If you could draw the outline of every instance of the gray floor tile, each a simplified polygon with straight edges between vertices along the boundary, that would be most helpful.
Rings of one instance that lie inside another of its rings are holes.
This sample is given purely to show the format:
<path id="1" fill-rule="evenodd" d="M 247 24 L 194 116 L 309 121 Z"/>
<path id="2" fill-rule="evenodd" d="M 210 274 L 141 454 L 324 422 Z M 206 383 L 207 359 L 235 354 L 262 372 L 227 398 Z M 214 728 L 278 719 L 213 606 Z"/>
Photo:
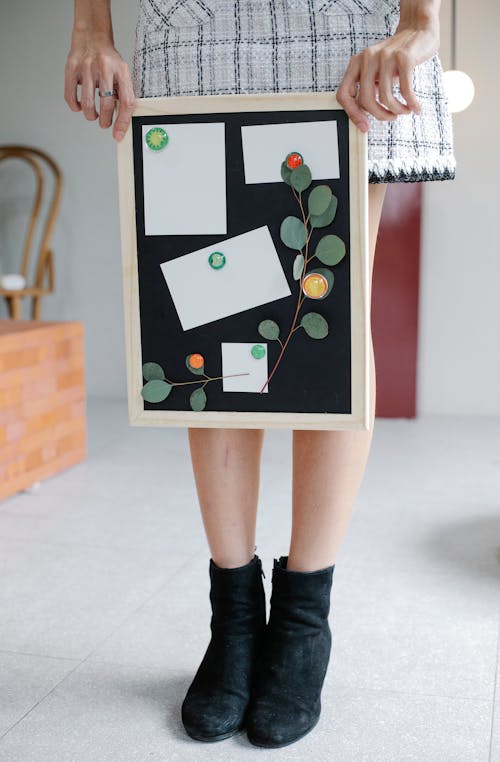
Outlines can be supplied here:
<path id="1" fill-rule="evenodd" d="M 90 659 L 134 665 L 141 668 L 185 669 L 187 673 L 192 672 L 199 663 L 210 638 L 209 623 L 210 619 L 208 557 L 200 555 L 191 560 L 160 592 L 152 597 L 140 610 L 128 617 L 121 627 L 95 649 Z"/>
<path id="2" fill-rule="evenodd" d="M 194 488 L 189 486 L 171 488 L 162 495 L 161 492 L 139 496 L 124 493 L 122 497 L 116 496 L 89 497 L 85 490 L 75 489 L 71 498 L 51 493 L 32 495 L 25 498 L 22 505 L 0 512 L 0 536 L 5 539 L 41 543 L 60 543 L 72 545 L 126 549 L 143 549 L 152 553 L 184 552 L 190 554 L 206 544 Z"/>
<path id="3" fill-rule="evenodd" d="M 118 626 L 122 620 L 162 587 L 190 555 L 182 553 L 151 553 L 149 548 L 118 550 L 112 548 L 16 541 L 3 537 L 0 541 L 0 571 L 2 580 L 9 579 L 9 584 L 0 586 L 0 650 L 74 658 L 84 658 L 95 645 Z"/>
<path id="4" fill-rule="evenodd" d="M 161 666 L 167 669 L 181 668 L 192 674 L 202 658 L 210 637 L 210 619 L 208 554 L 198 554 L 157 594 L 136 612 L 130 615 L 125 622 L 93 651 L 90 660 L 123 663 L 151 669 Z M 268 602 L 270 597 L 271 581 L 269 573 L 263 581 Z M 271 566 L 271 559 L 263 558 L 267 565 Z"/>
<path id="5" fill-rule="evenodd" d="M 495 703 L 494 708 L 492 722 L 491 751 L 491 756 L 489 762 L 500 762 L 500 697 Z"/>
<path id="6" fill-rule="evenodd" d="M 129 427 L 125 400 L 88 400 L 89 454 L 87 461 L 47 480 L 31 493 L 22 493 L 0 503 L 0 579 L 9 581 L 0 588 L 0 649 L 18 652 L 4 659 L 8 696 L 7 723 L 54 686 L 73 660 L 87 659 L 5 736 L 0 745 L 0 758 L 15 762 L 172 760 L 235 760 L 259 756 L 293 760 L 309 756 L 331 762 L 404 762 L 484 762 L 488 759 L 498 617 L 500 562 L 500 420 L 438 416 L 413 420 L 377 420 L 367 470 L 336 566 L 332 596 L 333 652 L 324 692 L 324 718 L 314 733 L 284 751 L 258 752 L 242 736 L 208 747 L 188 740 L 179 724 L 180 701 L 209 641 L 209 555 L 199 513 L 185 429 Z M 256 547 L 267 575 L 264 582 L 269 599 L 273 558 L 287 553 L 291 523 L 292 433 L 286 430 L 268 430 L 264 442 Z M 500 762 L 499 711 L 494 726 L 492 760 Z M 33 675 L 23 670 L 34 659 Z M 65 657 L 69 660 L 41 659 L 37 657 Z"/>
<path id="7" fill-rule="evenodd" d="M 340 567 L 334 573 L 331 620 L 334 643 L 331 668 L 338 685 L 365 690 L 371 688 L 401 691 L 412 693 L 491 700 L 493 695 L 498 625 L 497 588 L 493 581 L 479 583 L 465 574 L 435 574 L 424 569 L 416 573 L 412 568 L 386 571 Z"/>
<path id="8" fill-rule="evenodd" d="M 180 720 L 180 705 L 191 678 L 181 670 L 150 669 L 86 662 L 65 680 L 21 722 L 0 740 L 0 754 L 11 762 L 86 762 L 93 759 L 102 762 L 135 762 L 172 760 L 181 762 L 228 761 L 258 759 L 301 760 L 309 758 L 321 761 L 366 762 L 488 762 L 489 703 L 484 702 L 434 697 L 414 697 L 404 694 L 372 691 L 364 694 L 353 692 L 334 692 L 325 686 L 322 717 L 317 727 L 299 742 L 279 750 L 260 750 L 250 745 L 244 733 L 216 744 L 204 744 L 192 741 L 185 733 Z"/>
<path id="9" fill-rule="evenodd" d="M 491 746 L 490 752 L 491 756 L 490 762 L 500 762 L 500 627 L 499 630 L 499 635 L 497 656 L 496 673 L 495 699 L 492 711 Z"/>
<path id="10" fill-rule="evenodd" d="M 403 573 L 373 574 L 364 567 L 337 570 L 332 591 L 331 623 L 334 642 L 330 667 L 336 686 L 341 689 L 348 687 L 362 691 L 375 688 L 425 694 L 456 696 L 489 700 L 493 694 L 498 622 L 496 596 L 493 586 L 482 593 L 467 581 L 456 576 Z M 208 560 L 201 556 L 183 569 L 166 588 L 152 598 L 94 651 L 92 658 L 152 668 L 156 665 L 179 666 L 191 672 L 197 667 L 209 639 Z M 270 595 L 270 575 L 264 580 L 268 602 Z M 265 559 L 269 568 L 272 559 Z"/>
<path id="11" fill-rule="evenodd" d="M 490 702 L 432 696 L 417 696 L 401 693 L 371 691 L 365 694 L 339 693 L 327 707 L 321 728 L 325 753 L 328 746 L 328 736 L 334 736 L 332 759 L 354 762 L 488 762 L 488 738 L 490 719 Z M 326 752 L 323 758 L 328 759 Z"/>
<path id="12" fill-rule="evenodd" d="M 67 675 L 78 665 L 78 661 L 67 659 L 57 659 L 23 654 L 0 652 L 0 673 L 1 677 L 0 704 L 0 737 L 40 701 Z"/>

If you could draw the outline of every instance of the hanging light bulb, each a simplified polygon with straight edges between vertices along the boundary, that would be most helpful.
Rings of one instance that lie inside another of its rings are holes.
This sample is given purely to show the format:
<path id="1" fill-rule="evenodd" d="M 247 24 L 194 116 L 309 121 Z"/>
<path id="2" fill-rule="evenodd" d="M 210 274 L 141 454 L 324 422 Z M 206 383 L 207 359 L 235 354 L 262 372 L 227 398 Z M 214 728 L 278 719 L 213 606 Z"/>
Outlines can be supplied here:
<path id="1" fill-rule="evenodd" d="M 470 76 L 464 72 L 456 69 L 452 69 L 445 72 L 443 76 L 443 82 L 449 105 L 449 109 L 453 113 L 461 112 L 469 107 L 473 100 L 475 91 L 474 84 Z"/>
<path id="2" fill-rule="evenodd" d="M 456 0 L 452 0 L 452 17 L 451 21 L 452 33 L 451 48 L 452 68 L 444 73 L 443 78 L 443 82 L 451 113 L 457 113 L 462 111 L 469 107 L 474 97 L 475 91 L 474 84 L 470 76 L 464 72 L 457 69 L 456 62 Z"/>

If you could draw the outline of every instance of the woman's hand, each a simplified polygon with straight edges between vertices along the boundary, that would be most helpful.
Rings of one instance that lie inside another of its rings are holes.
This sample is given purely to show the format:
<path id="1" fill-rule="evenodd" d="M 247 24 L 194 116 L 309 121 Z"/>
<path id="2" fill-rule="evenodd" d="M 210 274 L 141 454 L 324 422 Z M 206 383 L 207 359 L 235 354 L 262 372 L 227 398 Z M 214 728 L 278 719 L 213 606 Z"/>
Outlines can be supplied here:
<path id="1" fill-rule="evenodd" d="M 420 113 L 420 104 L 412 87 L 412 76 L 414 67 L 434 55 L 439 47 L 439 28 L 438 3 L 433 0 L 423 3 L 418 0 L 401 0 L 400 22 L 394 35 L 368 48 L 351 58 L 343 79 L 337 92 L 337 100 L 360 130 L 366 132 L 370 126 L 365 111 L 382 121 L 394 120 L 401 114 Z M 393 93 L 393 86 L 399 82 L 400 92 L 406 103 L 401 102 Z"/>
<path id="2" fill-rule="evenodd" d="M 95 88 L 102 92 L 117 90 L 118 108 L 113 128 L 113 137 L 119 142 L 127 131 L 135 104 L 135 99 L 128 65 L 114 47 L 112 38 L 108 35 L 92 34 L 87 31 L 74 30 L 72 44 L 67 60 L 65 71 L 65 101 L 73 112 L 82 111 L 86 119 L 94 122 L 98 117 L 100 128 L 107 128 L 111 126 L 115 109 L 115 96 L 100 96 L 99 114 L 95 106 Z M 81 84 L 81 96 L 78 100 L 77 87 Z"/>

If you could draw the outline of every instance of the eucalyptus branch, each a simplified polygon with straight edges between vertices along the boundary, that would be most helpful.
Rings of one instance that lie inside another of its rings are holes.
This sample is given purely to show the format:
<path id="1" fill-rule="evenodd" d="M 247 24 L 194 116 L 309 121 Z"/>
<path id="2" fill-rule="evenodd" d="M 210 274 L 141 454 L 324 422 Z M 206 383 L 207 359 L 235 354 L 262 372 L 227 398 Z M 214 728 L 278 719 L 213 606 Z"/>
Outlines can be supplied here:
<path id="1" fill-rule="evenodd" d="M 304 257 L 304 263 L 299 283 L 298 300 L 292 324 L 287 337 L 283 344 L 280 340 L 281 350 L 270 374 L 260 391 L 261 394 L 269 383 L 277 369 L 280 363 L 290 339 L 296 328 L 296 324 L 301 307 L 303 303 L 302 293 L 303 285 L 308 259 L 308 251 L 309 243 L 312 233 L 312 227 L 307 237 L 305 247 L 305 256 L 301 248 L 300 252 Z M 306 232 L 308 232 L 308 227 L 309 217 L 306 217 L 302 201 L 302 193 L 297 194 L 292 186 L 294 195 L 299 204 Z"/>
<path id="2" fill-rule="evenodd" d="M 249 375 L 249 372 L 242 372 L 244 373 L 231 374 L 222 376 L 214 377 L 204 376 L 206 380 L 201 388 L 211 381 L 220 380 L 225 378 L 229 378 L 237 376 Z M 193 384 L 199 384 L 200 380 L 177 382 L 172 381 L 165 377 L 165 381 L 172 386 L 181 386 Z"/>
<path id="3" fill-rule="evenodd" d="M 195 380 L 187 381 L 174 381 L 166 377 L 162 368 L 158 363 L 150 362 L 143 365 L 143 377 L 146 381 L 141 392 L 144 399 L 152 404 L 164 401 L 169 395 L 174 387 L 197 385 L 197 388 L 192 391 L 189 400 L 192 410 L 198 412 L 204 409 L 207 401 L 205 388 L 210 382 L 232 377 L 250 375 L 249 371 L 212 377 L 204 373 L 204 360 L 202 355 L 191 354 L 186 357 L 186 366 L 199 377 Z M 190 363 L 194 357 L 197 361 L 196 365 Z"/>
<path id="4" fill-rule="evenodd" d="M 260 335 L 269 340 L 278 340 L 282 349 L 260 393 L 267 387 L 277 369 L 292 336 L 300 327 L 304 328 L 306 334 L 313 339 L 324 339 L 329 333 L 328 322 L 324 316 L 314 311 L 309 311 L 302 315 L 299 326 L 297 323 L 300 311 L 306 298 L 321 299 L 328 295 L 333 285 L 334 279 L 333 272 L 327 267 L 319 267 L 308 271 L 308 266 L 312 259 L 317 258 L 322 265 L 332 266 L 338 264 L 346 254 L 345 244 L 338 236 L 331 234 L 321 237 L 313 253 L 309 252 L 314 229 L 328 227 L 334 220 L 337 210 L 338 200 L 328 185 L 318 185 L 309 192 L 306 212 L 302 194 L 310 187 L 312 180 L 311 170 L 304 162 L 301 153 L 291 152 L 281 164 L 281 178 L 289 187 L 300 209 L 302 219 L 298 216 L 289 215 L 283 221 L 280 228 L 280 237 L 286 247 L 296 252 L 293 268 L 293 277 L 298 283 L 298 294 L 296 306 L 289 332 L 283 343 L 280 339 L 280 327 L 274 320 L 266 319 L 260 322 L 258 328 Z M 315 289 L 315 283 L 311 280 L 311 289 L 305 290 L 306 277 L 315 272 L 323 281 L 323 288 Z"/>

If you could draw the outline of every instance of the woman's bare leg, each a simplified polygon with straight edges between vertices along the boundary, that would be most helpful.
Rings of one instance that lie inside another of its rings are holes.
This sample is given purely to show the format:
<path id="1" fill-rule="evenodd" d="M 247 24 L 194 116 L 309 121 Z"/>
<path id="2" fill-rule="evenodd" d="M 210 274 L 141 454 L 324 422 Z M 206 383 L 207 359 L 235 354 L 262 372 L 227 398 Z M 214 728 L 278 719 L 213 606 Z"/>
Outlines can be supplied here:
<path id="1" fill-rule="evenodd" d="M 373 346 L 370 336 L 371 349 L 370 426 L 369 431 L 345 431 L 293 430 L 293 474 L 292 533 L 287 568 L 298 571 L 310 571 L 324 568 L 333 564 L 342 541 L 364 473 L 372 439 L 375 411 L 376 385 Z M 369 214 L 370 284 L 372 276 L 375 248 L 380 218 L 386 186 L 375 184 L 369 186 Z"/>
<path id="2" fill-rule="evenodd" d="M 372 373 L 371 404 L 372 418 L 369 432 L 321 431 L 294 431 L 294 467 L 292 539 L 287 567 L 306 570 L 330 565 L 340 545 L 364 471 L 372 437 L 375 396 L 373 346 L 371 350 Z M 224 567 L 236 567 L 249 563 L 254 553 L 256 520 L 260 479 L 260 466 L 264 430 L 188 428 L 189 444 L 202 518 L 212 558 L 217 565 Z M 386 185 L 371 185 L 370 190 L 370 279 L 372 271 L 376 238 Z"/>
<path id="3" fill-rule="evenodd" d="M 264 433 L 263 429 L 188 428 L 189 443 L 194 474 L 204 527 L 213 561 L 220 567 L 233 568 L 247 564 L 254 556 L 256 522 L 260 477 L 260 464 Z"/>

